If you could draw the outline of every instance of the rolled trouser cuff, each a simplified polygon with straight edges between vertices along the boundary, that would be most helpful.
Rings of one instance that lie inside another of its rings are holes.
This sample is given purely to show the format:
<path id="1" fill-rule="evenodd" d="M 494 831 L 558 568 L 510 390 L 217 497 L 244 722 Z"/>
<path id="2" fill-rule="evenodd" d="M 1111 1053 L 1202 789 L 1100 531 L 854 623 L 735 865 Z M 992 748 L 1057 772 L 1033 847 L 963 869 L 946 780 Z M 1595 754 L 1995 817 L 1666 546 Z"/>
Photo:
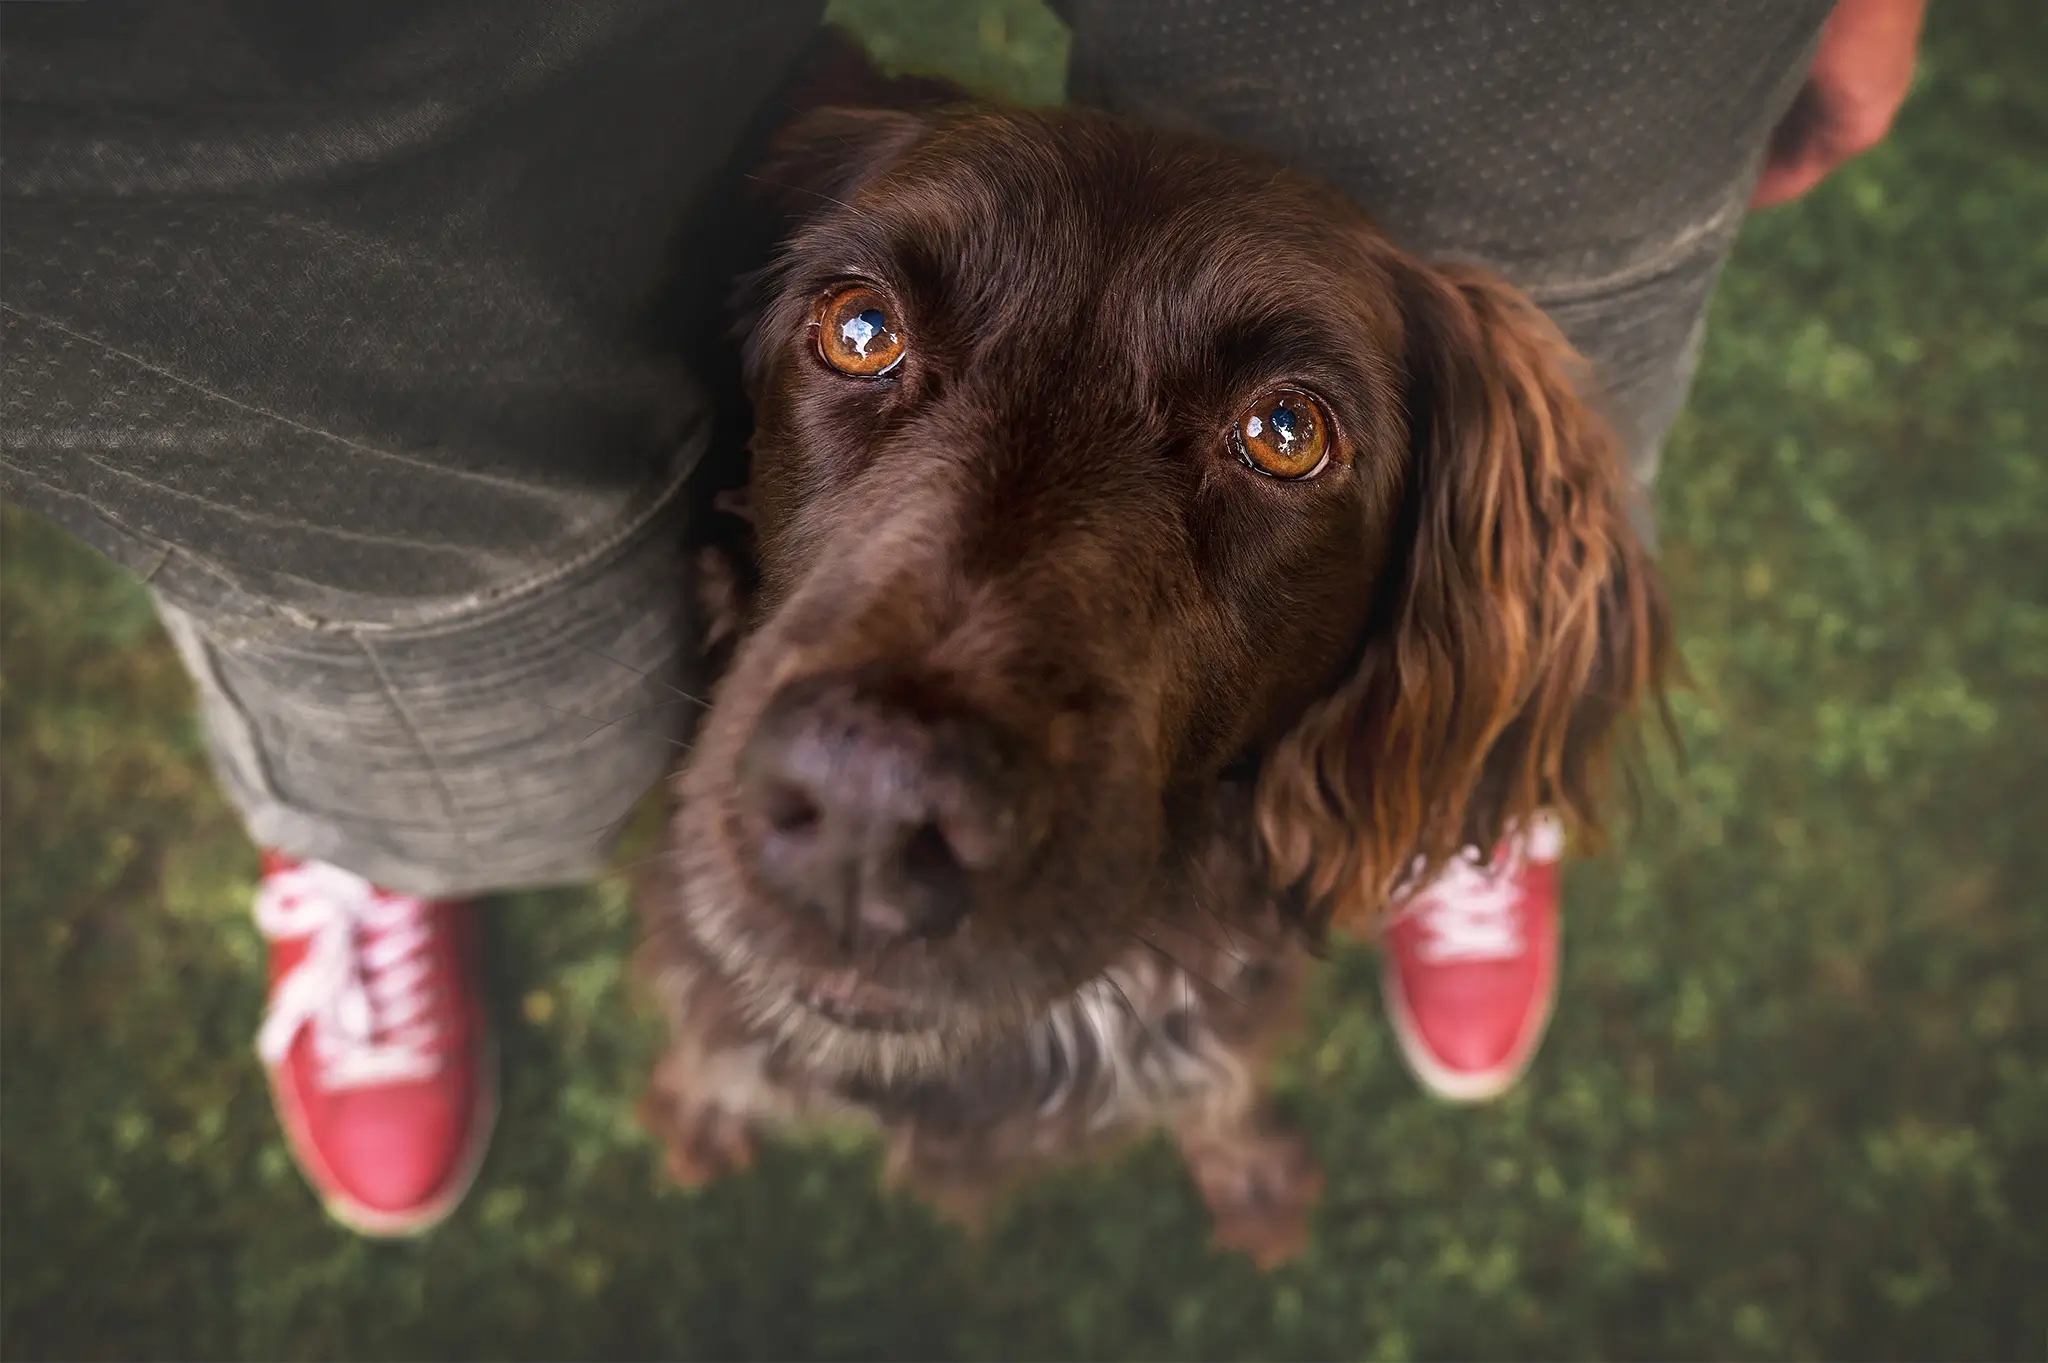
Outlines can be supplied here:
<path id="1" fill-rule="evenodd" d="M 157 594 L 162 619 L 196 683 L 213 765 L 256 842 L 296 857 L 332 861 L 397 892 L 446 896 L 586 880 L 601 870 L 612 839 L 635 803 L 673 762 L 696 711 L 683 498 L 672 494 L 616 545 L 512 596 L 413 627 L 296 620 L 274 612 L 192 611 Z"/>

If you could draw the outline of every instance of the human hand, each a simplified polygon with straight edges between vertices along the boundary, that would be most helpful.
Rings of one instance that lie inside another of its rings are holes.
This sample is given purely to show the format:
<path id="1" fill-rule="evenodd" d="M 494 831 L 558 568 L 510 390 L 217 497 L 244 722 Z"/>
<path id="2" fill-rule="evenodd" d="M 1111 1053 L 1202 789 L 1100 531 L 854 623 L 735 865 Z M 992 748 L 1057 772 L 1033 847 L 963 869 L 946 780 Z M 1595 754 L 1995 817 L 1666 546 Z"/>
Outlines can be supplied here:
<path id="1" fill-rule="evenodd" d="M 1841 164 L 1882 141 L 1906 95 L 1913 71 L 1925 0 L 1839 0 L 1826 22 L 1809 74 L 1791 108 L 1774 131 L 1764 169 L 1749 203 L 1753 210 L 1789 201 L 1805 194 Z"/>

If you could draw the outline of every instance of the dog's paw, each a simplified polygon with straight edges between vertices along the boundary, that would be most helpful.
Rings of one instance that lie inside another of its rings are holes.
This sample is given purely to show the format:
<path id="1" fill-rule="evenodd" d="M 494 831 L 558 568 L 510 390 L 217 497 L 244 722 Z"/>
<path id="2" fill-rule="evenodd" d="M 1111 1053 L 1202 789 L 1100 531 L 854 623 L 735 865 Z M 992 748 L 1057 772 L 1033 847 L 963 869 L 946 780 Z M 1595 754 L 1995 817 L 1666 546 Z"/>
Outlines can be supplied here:
<path id="1" fill-rule="evenodd" d="M 717 1105 L 690 1101 L 668 1092 L 657 1082 L 642 1099 L 639 1110 L 640 1120 L 664 1143 L 666 1172 L 672 1180 L 685 1187 L 700 1187 L 749 1167 L 754 1157 L 754 1135 L 751 1122 Z"/>
<path id="2" fill-rule="evenodd" d="M 1297 1255 L 1307 1244 L 1312 1209 L 1323 1191 L 1324 1176 L 1304 1142 L 1292 1133 L 1267 1130 L 1217 1139 L 1183 1140 L 1181 1147 L 1186 1163 L 1213 1217 L 1215 1245 L 1247 1254 L 1261 1269 L 1270 1269 Z"/>

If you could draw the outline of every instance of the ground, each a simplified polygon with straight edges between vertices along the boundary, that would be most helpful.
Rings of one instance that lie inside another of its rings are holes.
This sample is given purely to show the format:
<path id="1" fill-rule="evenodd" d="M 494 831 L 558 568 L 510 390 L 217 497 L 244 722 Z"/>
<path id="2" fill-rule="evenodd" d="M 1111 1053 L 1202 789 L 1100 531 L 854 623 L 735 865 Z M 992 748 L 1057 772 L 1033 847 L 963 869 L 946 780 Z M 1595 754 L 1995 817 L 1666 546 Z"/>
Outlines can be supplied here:
<path id="1" fill-rule="evenodd" d="M 875 1152 L 860 1146 L 772 1150 L 755 1171 L 699 1195 L 669 1189 L 631 1112 L 655 1038 L 620 972 L 633 931 L 619 882 L 497 905 L 492 974 L 505 1051 L 506 1099 L 493 1152 L 466 1207 L 424 1243 L 370 1245 L 327 1224 L 286 1161 L 255 1060 L 262 949 L 246 910 L 256 859 L 208 780 L 185 682 L 135 585 L 12 507 L 4 529 L 0 1106 L 0 1351 L 9 1357 L 2041 1357 L 2048 1352 L 2048 375 L 2048 9 L 2035 0 L 1933 4 L 1923 71 L 1894 138 L 1801 204 L 1752 221 L 1719 297 L 1702 378 L 1670 449 L 1657 504 L 1692 688 L 1677 700 L 1687 761 L 1653 766 L 1637 823 L 1607 856 L 1572 872 L 1562 1010 L 1529 1082 L 1496 1106 L 1458 1111 L 1420 1097 L 1399 1064 L 1365 947 L 1340 951 L 1322 980 L 1314 1036 L 1290 1061 L 1284 1093 L 1331 1173 L 1311 1252 L 1271 1276 L 1208 1248 L 1198 1199 L 1164 1147 L 1035 1187 L 975 1245 L 876 1188 Z M 1021 98 L 1056 95 L 1060 30 L 1026 0 L 843 0 L 837 8 L 890 62 L 945 70 Z"/>

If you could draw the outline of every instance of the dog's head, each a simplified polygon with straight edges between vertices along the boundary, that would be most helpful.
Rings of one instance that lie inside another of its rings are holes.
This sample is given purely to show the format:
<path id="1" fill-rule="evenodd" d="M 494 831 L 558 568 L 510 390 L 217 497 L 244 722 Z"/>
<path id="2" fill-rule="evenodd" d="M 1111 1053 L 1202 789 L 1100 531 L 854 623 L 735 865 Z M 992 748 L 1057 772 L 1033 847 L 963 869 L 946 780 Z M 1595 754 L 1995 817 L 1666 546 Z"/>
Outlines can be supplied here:
<path id="1" fill-rule="evenodd" d="M 755 1021 L 821 1070 L 930 1071 L 992 1033 L 1020 1026 L 1142 941 L 1163 923 L 1295 907 L 1302 925 L 1365 927 L 1399 877 L 1552 802 L 1590 823 L 1613 721 L 1659 678 L 1667 637 L 1652 570 L 1628 525 L 1619 451 L 1574 389 L 1571 351 L 1533 306 L 1481 272 L 1429 268 L 1395 248 L 1337 193 L 1252 155 L 1080 113 L 835 111 L 811 114 L 762 176 L 796 207 L 796 225 L 748 314 L 745 369 L 757 415 L 752 486 L 759 578 L 749 622 L 681 782 L 678 925 L 718 964 Z"/>

